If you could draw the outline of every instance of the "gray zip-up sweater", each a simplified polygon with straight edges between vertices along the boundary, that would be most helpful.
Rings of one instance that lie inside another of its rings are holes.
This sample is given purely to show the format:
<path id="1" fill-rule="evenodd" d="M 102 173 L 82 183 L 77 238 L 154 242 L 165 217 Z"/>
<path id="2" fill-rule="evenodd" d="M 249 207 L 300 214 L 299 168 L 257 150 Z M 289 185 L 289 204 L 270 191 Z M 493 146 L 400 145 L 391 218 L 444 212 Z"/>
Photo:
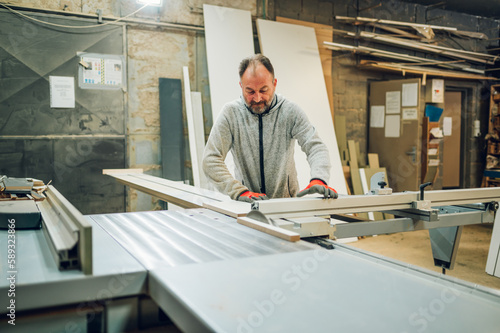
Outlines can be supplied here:
<path id="1" fill-rule="evenodd" d="M 301 108 L 296 104 L 275 93 L 270 109 L 261 115 L 255 114 L 247 107 L 242 97 L 224 106 L 212 129 L 204 151 L 203 160 L 203 169 L 207 177 L 219 191 L 228 195 L 235 200 L 246 190 L 253 192 L 264 193 L 270 198 L 294 197 L 299 190 L 294 157 L 295 139 L 306 154 L 311 170 L 311 179 L 322 179 L 325 183 L 329 181 L 330 161 L 327 147 L 321 140 L 316 131 Z M 224 162 L 227 154 L 231 149 L 235 164 L 235 180 L 232 176 Z"/>

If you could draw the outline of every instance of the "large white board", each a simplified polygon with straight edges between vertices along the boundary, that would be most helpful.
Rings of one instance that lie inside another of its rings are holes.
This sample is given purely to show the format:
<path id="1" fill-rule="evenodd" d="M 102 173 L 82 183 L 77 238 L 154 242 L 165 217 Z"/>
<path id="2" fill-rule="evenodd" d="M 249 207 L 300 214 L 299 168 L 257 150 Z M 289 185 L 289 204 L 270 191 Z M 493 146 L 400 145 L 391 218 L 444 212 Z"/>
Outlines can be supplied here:
<path id="1" fill-rule="evenodd" d="M 240 98 L 241 90 L 239 83 L 238 67 L 241 60 L 255 53 L 251 13 L 247 11 L 204 4 L 203 6 L 208 69 L 210 90 L 212 113 L 214 124 L 222 108 L 227 102 Z M 234 177 L 234 161 L 230 152 L 226 158 L 225 162 L 230 172 Z"/>
<path id="2" fill-rule="evenodd" d="M 238 67 L 242 59 L 255 53 L 254 48 L 251 13 L 249 11 L 240 10 L 204 4 L 203 6 L 208 69 L 210 90 L 212 111 L 214 122 L 219 114 L 224 104 L 238 98 L 241 94 L 241 89 L 239 83 Z"/>
<path id="3" fill-rule="evenodd" d="M 347 194 L 347 190 L 333 124 L 321 62 L 314 29 L 310 27 L 258 19 L 257 24 L 260 45 L 262 53 L 268 57 L 273 64 L 277 81 L 276 92 L 298 104 L 305 112 L 322 139 L 328 148 L 332 165 L 330 178 L 328 184 L 342 194 Z M 305 155 L 297 145 L 295 154 L 295 158 L 301 190 L 310 182 L 310 169 Z"/>

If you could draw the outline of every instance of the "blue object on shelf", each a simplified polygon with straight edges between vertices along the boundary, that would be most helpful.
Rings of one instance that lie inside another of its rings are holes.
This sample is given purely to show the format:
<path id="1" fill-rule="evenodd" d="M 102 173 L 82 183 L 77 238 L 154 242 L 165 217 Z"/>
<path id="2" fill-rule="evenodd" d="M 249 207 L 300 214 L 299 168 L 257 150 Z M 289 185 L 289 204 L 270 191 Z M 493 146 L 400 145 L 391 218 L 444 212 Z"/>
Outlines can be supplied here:
<path id="1" fill-rule="evenodd" d="M 498 169 L 486 169 L 484 172 L 484 176 L 492 178 L 500 178 L 500 170 Z"/>
<path id="2" fill-rule="evenodd" d="M 428 118 L 429 116 L 429 122 L 438 122 L 443 111 L 443 109 L 432 105 L 426 105 L 425 110 L 425 114 Z"/>

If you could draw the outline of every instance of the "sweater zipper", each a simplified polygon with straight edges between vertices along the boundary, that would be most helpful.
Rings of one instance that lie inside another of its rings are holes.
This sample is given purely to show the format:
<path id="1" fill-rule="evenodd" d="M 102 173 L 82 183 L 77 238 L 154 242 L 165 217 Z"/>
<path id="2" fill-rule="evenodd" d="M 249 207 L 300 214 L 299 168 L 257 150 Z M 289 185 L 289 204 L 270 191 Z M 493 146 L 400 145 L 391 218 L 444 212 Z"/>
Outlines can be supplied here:
<path id="1" fill-rule="evenodd" d="M 265 194 L 266 192 L 265 184 L 264 167 L 264 157 L 263 136 L 263 129 L 262 116 L 260 113 L 259 118 L 259 146 L 260 164 L 261 184 L 261 188 L 260 192 Z"/>

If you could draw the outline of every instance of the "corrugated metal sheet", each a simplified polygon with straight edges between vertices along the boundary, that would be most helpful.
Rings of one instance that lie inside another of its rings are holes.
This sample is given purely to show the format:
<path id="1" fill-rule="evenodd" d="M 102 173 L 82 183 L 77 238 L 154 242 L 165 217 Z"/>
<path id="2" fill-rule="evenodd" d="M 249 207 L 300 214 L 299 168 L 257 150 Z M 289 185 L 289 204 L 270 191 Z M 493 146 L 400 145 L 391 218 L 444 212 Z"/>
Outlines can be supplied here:
<path id="1" fill-rule="evenodd" d="M 191 209 L 179 211 L 159 211 L 97 215 L 89 216 L 105 230 L 122 246 L 148 269 L 159 267 L 171 267 L 183 264 L 209 262 L 213 261 L 257 256 L 306 250 L 317 247 L 305 242 L 291 243 L 239 224 L 233 218 L 205 209 Z"/>

